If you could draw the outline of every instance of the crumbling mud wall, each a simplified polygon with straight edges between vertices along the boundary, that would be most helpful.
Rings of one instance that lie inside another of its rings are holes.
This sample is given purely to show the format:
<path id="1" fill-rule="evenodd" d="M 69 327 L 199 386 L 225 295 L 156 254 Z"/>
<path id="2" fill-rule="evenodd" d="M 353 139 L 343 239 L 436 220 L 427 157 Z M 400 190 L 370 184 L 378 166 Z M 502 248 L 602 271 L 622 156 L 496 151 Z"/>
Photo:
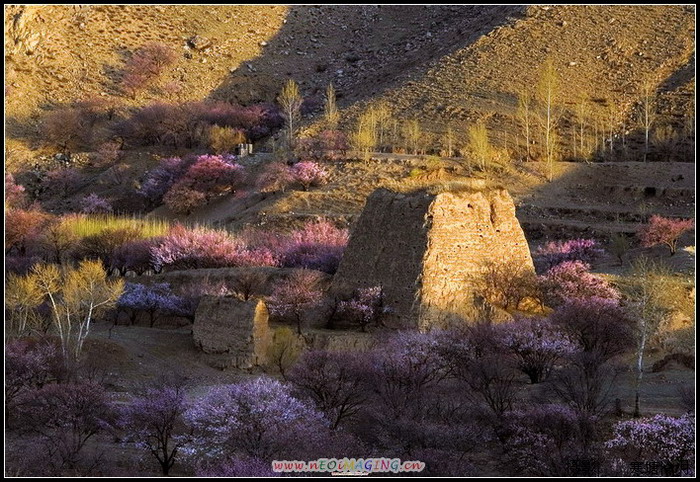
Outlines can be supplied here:
<path id="1" fill-rule="evenodd" d="M 257 299 L 244 301 L 231 297 L 219 297 L 207 296 L 201 300 L 195 314 L 193 333 L 195 345 L 204 352 L 204 359 L 210 364 L 219 368 L 249 368 L 264 364 L 271 338 L 268 322 L 268 311 L 264 301 Z"/>
<path id="2" fill-rule="evenodd" d="M 450 325 L 461 320 L 472 320 L 479 317 L 485 302 L 479 297 L 484 274 L 490 264 L 507 264 L 511 266 L 524 266 L 534 271 L 533 263 L 525 236 L 515 215 L 514 203 L 505 189 L 488 189 L 482 191 L 453 193 L 447 192 L 437 195 L 427 214 L 430 226 L 427 245 L 423 264 L 420 297 L 419 327 L 423 329 Z"/>
<path id="3" fill-rule="evenodd" d="M 331 292 L 340 298 L 350 296 L 356 288 L 380 285 L 384 288 L 385 304 L 390 310 L 386 319 L 391 324 L 428 330 L 476 320 L 484 310 L 484 302 L 479 293 L 484 273 L 490 263 L 506 263 L 534 269 L 526 239 L 516 218 L 513 200 L 505 189 L 489 187 L 481 184 L 451 186 L 442 190 L 433 188 L 401 193 L 381 188 L 370 195 L 362 214 L 351 234 L 348 246 L 332 283 Z"/>

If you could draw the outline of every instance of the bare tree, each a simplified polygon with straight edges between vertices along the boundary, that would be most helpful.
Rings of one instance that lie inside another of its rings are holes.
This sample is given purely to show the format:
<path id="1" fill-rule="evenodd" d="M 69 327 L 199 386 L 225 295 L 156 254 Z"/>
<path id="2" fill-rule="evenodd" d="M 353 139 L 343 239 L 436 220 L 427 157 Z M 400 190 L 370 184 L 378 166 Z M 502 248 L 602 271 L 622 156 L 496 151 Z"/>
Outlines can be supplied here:
<path id="1" fill-rule="evenodd" d="M 89 333 L 93 319 L 100 312 L 113 305 L 122 293 L 124 286 L 124 280 L 110 281 L 106 280 L 106 273 L 100 261 L 82 261 L 76 269 L 67 269 L 62 272 L 54 265 L 38 265 L 29 276 L 34 277 L 41 293 L 48 299 L 55 327 L 60 339 L 64 358 L 71 361 L 79 361 L 84 342 Z"/>
<path id="2" fill-rule="evenodd" d="M 419 151 L 419 146 L 421 135 L 421 127 L 417 119 L 412 120 L 408 121 L 404 124 L 404 137 L 406 144 L 407 152 L 409 149 L 412 154 L 417 155 Z"/>
<path id="3" fill-rule="evenodd" d="M 376 131 L 376 119 L 373 110 L 370 109 L 361 115 L 358 119 L 356 127 L 350 138 L 351 143 L 354 149 L 362 154 L 363 159 L 367 162 L 369 161 L 370 153 L 375 147 L 377 142 Z"/>
<path id="4" fill-rule="evenodd" d="M 487 162 L 492 150 L 491 146 L 489 142 L 488 133 L 485 122 L 482 120 L 469 127 L 468 131 L 469 149 L 472 154 L 477 160 L 482 171 L 486 171 Z"/>
<path id="5" fill-rule="evenodd" d="M 445 153 L 446 157 L 452 157 L 454 152 L 454 140 L 455 142 L 454 130 L 450 122 L 447 126 L 445 133 L 442 138 L 443 142 L 443 146 Z"/>
<path id="6" fill-rule="evenodd" d="M 392 118 L 392 111 L 386 102 L 382 101 L 372 108 L 374 115 L 376 132 L 377 144 L 380 151 L 384 150 L 386 138 L 389 134 Z"/>
<path id="7" fill-rule="evenodd" d="M 286 134 L 287 146 L 290 151 L 293 151 L 296 137 L 297 125 L 299 121 L 301 104 L 303 100 L 300 94 L 298 85 L 294 80 L 289 79 L 278 97 L 278 101 L 282 109 L 286 124 Z"/>
<path id="8" fill-rule="evenodd" d="M 641 102 L 638 115 L 640 123 L 644 129 L 645 135 L 645 144 L 643 161 L 646 162 L 648 157 L 649 149 L 650 133 L 656 117 L 656 113 L 655 90 L 653 85 L 649 80 L 641 86 Z"/>
<path id="9" fill-rule="evenodd" d="M 553 178 L 553 165 L 555 158 L 556 146 L 555 132 L 558 120 L 557 112 L 555 112 L 557 99 L 559 94 L 558 77 L 555 67 L 551 58 L 548 58 L 543 66 L 538 88 L 538 95 L 542 110 L 541 115 L 542 119 L 545 153 L 545 158 L 547 166 L 547 178 L 550 182 Z"/>
<path id="10" fill-rule="evenodd" d="M 617 115 L 617 110 L 612 100 L 611 99 L 607 106 L 608 114 L 608 119 L 609 123 L 608 127 L 609 135 L 609 151 L 611 160 L 613 160 L 614 146 L 614 142 L 615 130 Z"/>
<path id="11" fill-rule="evenodd" d="M 324 116 L 328 129 L 332 130 L 337 128 L 340 116 L 337 107 L 336 102 L 336 98 L 335 89 L 332 83 L 329 83 L 326 91 L 324 111 Z"/>
<path id="12" fill-rule="evenodd" d="M 642 257 L 633 263 L 631 271 L 622 283 L 622 289 L 629 301 L 629 310 L 634 314 L 638 324 L 637 329 L 638 339 L 636 357 L 635 405 L 634 416 L 640 417 L 640 389 L 644 372 L 644 354 L 649 340 L 658 330 L 660 324 L 667 312 L 663 302 L 663 296 L 668 288 L 670 277 L 668 268 L 648 258 Z"/>
<path id="13" fill-rule="evenodd" d="M 523 127 L 526 145 L 526 159 L 531 160 L 530 145 L 531 141 L 530 136 L 530 131 L 532 116 L 532 94 L 526 90 L 524 90 L 519 93 L 518 104 L 518 116 L 520 119 Z"/>
<path id="14" fill-rule="evenodd" d="M 292 365 L 296 362 L 302 351 L 303 346 L 301 341 L 289 327 L 279 327 L 274 331 L 272 343 L 270 345 L 267 353 L 268 363 L 278 370 L 283 379 L 287 379 L 287 372 Z"/>

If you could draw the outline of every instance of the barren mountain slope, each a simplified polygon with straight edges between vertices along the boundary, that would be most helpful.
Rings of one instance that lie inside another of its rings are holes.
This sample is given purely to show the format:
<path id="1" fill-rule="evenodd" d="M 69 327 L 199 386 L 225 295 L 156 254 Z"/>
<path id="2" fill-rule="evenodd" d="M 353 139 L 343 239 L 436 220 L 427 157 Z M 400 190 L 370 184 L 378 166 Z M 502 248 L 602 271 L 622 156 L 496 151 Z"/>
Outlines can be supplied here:
<path id="1" fill-rule="evenodd" d="M 623 113 L 638 99 L 641 83 L 648 81 L 661 86 L 673 102 L 661 102 L 661 109 L 675 103 L 675 113 L 684 112 L 693 101 L 688 93 L 694 91 L 694 11 L 692 7 L 668 6 L 566 6 L 544 7 L 527 7 L 525 18 L 494 29 L 472 44 L 442 58 L 421 77 L 387 93 L 384 97 L 394 108 L 405 116 L 441 121 L 471 119 L 488 115 L 513 115 L 517 107 L 517 94 L 525 89 L 535 93 L 542 65 L 550 57 L 559 76 L 559 92 L 557 103 L 573 110 L 573 104 L 588 98 L 601 106 L 611 102 Z"/>
<path id="2" fill-rule="evenodd" d="M 522 7 L 320 6 L 103 6 L 12 6 L 5 9 L 5 36 L 7 83 L 12 87 L 6 106 L 14 116 L 30 115 L 42 104 L 65 103 L 94 94 L 106 96 L 119 95 L 115 84 L 124 61 L 136 48 L 150 41 L 164 42 L 177 50 L 178 62 L 164 76 L 161 85 L 174 82 L 181 84 L 181 90 L 172 99 L 199 99 L 211 96 L 246 102 L 254 100 L 273 100 L 284 80 L 290 76 L 300 81 L 307 95 L 334 79 L 342 91 L 347 89 L 354 94 L 365 91 L 362 86 L 368 83 L 374 91 L 378 79 L 387 84 L 409 69 L 426 64 L 486 32 L 510 16 L 522 11 Z M 200 49 L 189 48 L 187 40 L 196 35 L 211 42 L 211 46 Z M 141 102 L 164 93 L 151 90 L 135 101 Z"/>
<path id="3" fill-rule="evenodd" d="M 318 94 L 331 79 L 338 88 L 341 105 L 347 107 L 359 100 L 388 99 L 400 117 L 416 117 L 424 121 L 473 118 L 485 114 L 513 114 L 517 91 L 536 85 L 540 67 L 547 57 L 552 58 L 561 78 L 561 103 L 570 104 L 585 96 L 627 107 L 636 98 L 640 82 L 650 79 L 673 90 L 678 86 L 667 83 L 683 67 L 694 89 L 693 62 L 694 8 L 686 6 L 429 6 L 102 6 L 12 6 L 5 9 L 6 85 L 6 108 L 11 116 L 22 119 L 37 114 L 37 109 L 94 95 L 119 96 L 116 85 L 123 62 L 136 48 L 150 41 L 161 41 L 177 49 L 178 62 L 163 77 L 160 83 L 166 90 L 150 89 L 134 101 L 120 97 L 126 103 L 144 103 L 157 97 L 179 100 L 213 97 L 240 101 L 273 100 L 285 78 L 294 77 L 306 95 Z M 186 41 L 196 35 L 211 41 L 211 46 L 200 50 L 190 48 Z"/>

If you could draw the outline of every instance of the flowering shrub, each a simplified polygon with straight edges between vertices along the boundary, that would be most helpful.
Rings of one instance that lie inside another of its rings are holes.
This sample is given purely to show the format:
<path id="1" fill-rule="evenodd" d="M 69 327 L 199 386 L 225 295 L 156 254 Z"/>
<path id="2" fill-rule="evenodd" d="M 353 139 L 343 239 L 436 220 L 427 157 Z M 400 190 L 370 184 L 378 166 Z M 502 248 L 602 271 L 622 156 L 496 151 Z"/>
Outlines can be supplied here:
<path id="1" fill-rule="evenodd" d="M 242 107 L 223 102 L 187 102 L 179 104 L 170 104 L 159 102 L 141 108 L 134 113 L 132 117 L 114 126 L 115 133 L 136 145 L 167 145 L 175 147 L 208 147 L 210 140 L 209 131 L 211 126 L 241 129 L 249 141 L 255 141 L 270 135 L 272 131 L 282 126 L 283 121 L 277 106 L 265 104 L 260 104 Z"/>
<path id="2" fill-rule="evenodd" d="M 347 229 L 336 228 L 333 224 L 324 220 L 313 222 L 308 222 L 302 229 L 295 232 L 289 237 L 286 244 L 283 248 L 282 263 L 284 267 L 294 267 L 319 270 L 332 274 L 336 272 L 344 250 L 348 241 L 349 233 Z"/>
<path id="3" fill-rule="evenodd" d="M 26 255 L 28 251 L 35 247 L 44 229 L 48 224 L 50 219 L 49 215 L 37 208 L 26 210 L 15 208 L 11 208 L 6 211 L 5 238 L 5 249 L 6 253 L 12 253 L 14 249 L 21 256 Z"/>
<path id="4" fill-rule="evenodd" d="M 105 199 L 101 197 L 94 193 L 92 193 L 81 200 L 81 212 L 88 214 L 104 214 L 112 212 L 113 209 L 111 203 Z"/>
<path id="5" fill-rule="evenodd" d="M 196 208 L 206 204 L 207 200 L 207 196 L 202 192 L 192 189 L 184 183 L 176 183 L 163 198 L 164 203 L 172 210 L 177 213 L 188 215 Z"/>
<path id="6" fill-rule="evenodd" d="M 98 101 L 79 102 L 72 106 L 62 106 L 50 112 L 44 117 L 42 125 L 42 138 L 50 145 L 57 147 L 63 151 L 68 150 L 72 151 L 91 148 L 96 138 L 96 128 L 101 116 L 102 104 Z"/>
<path id="7" fill-rule="evenodd" d="M 235 157 L 228 155 L 215 156 L 209 155 L 202 155 L 197 158 L 187 171 L 170 189 L 163 199 L 168 207 L 177 212 L 188 214 L 196 207 L 205 204 L 214 197 L 237 187 L 244 181 L 243 167 L 235 163 Z"/>
<path id="8" fill-rule="evenodd" d="M 558 307 L 570 299 L 595 297 L 613 300 L 620 300 L 620 292 L 604 279 L 590 272 L 590 266 L 580 261 L 565 261 L 551 268 L 539 278 L 545 303 Z"/>
<path id="9" fill-rule="evenodd" d="M 339 312 L 350 317 L 359 323 L 363 332 L 372 323 L 377 323 L 383 311 L 383 289 L 379 286 L 364 288 L 358 290 L 355 297 L 346 301 L 341 301 L 338 306 Z"/>
<path id="10" fill-rule="evenodd" d="M 148 172 L 146 177 L 139 191 L 139 193 L 146 197 L 149 201 L 156 205 L 161 203 L 164 196 L 172 186 L 189 168 L 195 161 L 196 157 L 187 157 L 183 159 L 178 157 L 166 158 L 162 159 L 157 167 Z"/>
<path id="11" fill-rule="evenodd" d="M 303 161 L 292 166 L 291 171 L 292 177 L 294 181 L 302 185 L 303 189 L 306 191 L 309 187 L 322 185 L 326 183 L 328 178 L 328 173 L 321 166 L 316 163 L 307 161 Z"/>
<path id="12" fill-rule="evenodd" d="M 274 162 L 267 165 L 263 171 L 258 177 L 256 181 L 257 188 L 262 192 L 273 192 L 280 191 L 284 192 L 294 181 L 293 171 L 286 164 L 279 162 Z"/>
<path id="13" fill-rule="evenodd" d="M 277 381 L 266 377 L 261 377 L 254 380 L 214 388 L 187 411 L 186 418 L 194 430 L 195 435 L 188 448 L 190 453 L 206 460 L 225 461 L 233 452 L 264 460 L 287 457 L 304 446 L 312 444 L 328 428 L 323 415 L 310 405 L 293 397 L 288 388 Z"/>
<path id="14" fill-rule="evenodd" d="M 681 235 L 694 228 L 694 219 L 677 219 L 665 218 L 661 216 L 655 215 L 650 219 L 648 224 L 644 226 L 639 230 L 638 235 L 641 240 L 644 247 L 649 247 L 661 244 L 665 244 L 670 249 L 671 255 L 675 254 L 677 247 L 677 242 Z"/>
<path id="15" fill-rule="evenodd" d="M 566 336 L 556 329 L 550 321 L 534 318 L 525 318 L 499 326 L 501 333 L 501 340 L 504 345 L 517 359 L 517 368 L 528 376 L 533 384 L 542 382 L 548 377 L 556 361 L 561 358 L 574 352 L 577 347 Z"/>
<path id="16" fill-rule="evenodd" d="M 298 334 L 300 334 L 306 311 L 318 305 L 322 299 L 322 294 L 318 287 L 320 280 L 320 275 L 314 271 L 300 270 L 295 272 L 286 279 L 275 286 L 271 295 L 268 300 L 268 304 L 270 313 L 281 318 L 291 318 L 296 322 Z"/>
<path id="17" fill-rule="evenodd" d="M 145 88 L 151 82 L 160 75 L 162 71 L 176 60 L 175 52 L 168 46 L 162 43 L 155 42 L 151 42 L 136 50 L 126 64 L 122 76 L 121 82 L 122 88 L 133 96 L 138 91 Z"/>
<path id="18" fill-rule="evenodd" d="M 190 269 L 219 267 L 226 266 L 231 260 L 232 255 L 240 249 L 240 245 L 231 238 L 224 232 L 200 228 L 191 230 L 179 225 L 172 228 L 159 244 L 153 247 L 151 251 L 156 267 L 169 267 L 175 269 Z"/>
<path id="19" fill-rule="evenodd" d="M 123 276 L 129 271 L 133 271 L 139 275 L 143 274 L 149 270 L 154 270 L 155 268 L 151 254 L 151 249 L 161 242 L 161 237 L 129 241 L 117 247 L 113 252 L 111 258 L 113 267 L 119 270 Z"/>
<path id="20" fill-rule="evenodd" d="M 309 137 L 298 139 L 296 147 L 296 151 L 301 158 L 306 159 L 320 160 L 325 159 L 335 159 L 344 155 L 349 148 L 348 140 L 346 136 L 342 131 L 336 130 L 326 130 L 313 137 Z"/>
<path id="21" fill-rule="evenodd" d="M 683 461 L 693 456 L 695 449 L 695 423 L 693 415 L 684 415 L 680 417 L 675 417 L 659 414 L 652 417 L 619 422 L 614 427 L 613 438 L 606 442 L 605 446 L 612 451 L 622 455 L 627 461 L 658 461 L 669 462 L 678 468 Z"/>
<path id="22" fill-rule="evenodd" d="M 550 316 L 551 322 L 561 330 L 585 354 L 590 357 L 592 362 L 601 363 L 615 356 L 623 353 L 634 345 L 634 333 L 633 323 L 615 300 L 592 297 L 586 298 L 570 299 Z"/>
<path id="23" fill-rule="evenodd" d="M 268 266 L 274 266 L 277 262 L 272 253 L 263 248 L 253 249 L 246 248 L 242 242 L 231 237 L 225 232 L 201 228 L 191 229 L 178 225 L 171 229 L 169 233 L 157 244 L 150 249 L 154 266 L 158 269 L 166 266 L 172 269 L 189 269 L 261 265 Z"/>
<path id="24" fill-rule="evenodd" d="M 344 156 L 349 148 L 349 143 L 346 135 L 342 131 L 336 130 L 325 130 L 320 133 L 318 137 L 321 147 L 325 153 L 325 157 L 333 159 Z"/>
<path id="25" fill-rule="evenodd" d="M 536 259 L 539 265 L 544 269 L 548 269 L 565 261 L 579 261 L 587 263 L 591 262 L 604 253 L 604 251 L 596 240 L 590 239 L 575 239 L 566 241 L 550 242 L 539 248 L 536 253 Z"/>
<path id="26" fill-rule="evenodd" d="M 5 176 L 5 200 L 6 206 L 15 207 L 22 207 L 26 202 L 25 188 L 21 185 L 15 183 L 15 180 L 12 174 L 8 172 Z"/>

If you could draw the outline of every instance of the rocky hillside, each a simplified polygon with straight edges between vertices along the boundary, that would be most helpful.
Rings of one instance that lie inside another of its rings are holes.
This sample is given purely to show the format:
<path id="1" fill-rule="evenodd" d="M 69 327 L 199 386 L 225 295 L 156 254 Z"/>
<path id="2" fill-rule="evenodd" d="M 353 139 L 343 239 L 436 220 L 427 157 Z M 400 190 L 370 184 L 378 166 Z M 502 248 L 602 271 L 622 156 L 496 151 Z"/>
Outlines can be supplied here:
<path id="1" fill-rule="evenodd" d="M 587 97 L 602 105 L 611 102 L 625 111 L 638 99 L 640 83 L 650 80 L 664 89 L 663 107 L 680 112 L 687 110 L 694 90 L 694 7 L 685 6 L 282 6 L 31 6 L 5 7 L 6 107 L 11 122 L 36 127 L 43 109 L 91 96 L 114 97 L 127 104 L 144 104 L 157 98 L 175 101 L 212 97 L 242 102 L 273 100 L 285 79 L 291 77 L 300 82 L 304 95 L 319 95 L 330 80 L 337 86 L 341 106 L 349 108 L 361 101 L 388 100 L 399 118 L 416 117 L 438 132 L 444 122 L 490 116 L 497 125 L 512 123 L 518 91 L 536 85 L 542 63 L 551 57 L 561 79 L 560 104 L 567 106 Z M 177 50 L 178 60 L 155 87 L 132 99 L 122 97 L 117 87 L 120 70 L 133 51 L 149 41 L 164 42 Z"/>

